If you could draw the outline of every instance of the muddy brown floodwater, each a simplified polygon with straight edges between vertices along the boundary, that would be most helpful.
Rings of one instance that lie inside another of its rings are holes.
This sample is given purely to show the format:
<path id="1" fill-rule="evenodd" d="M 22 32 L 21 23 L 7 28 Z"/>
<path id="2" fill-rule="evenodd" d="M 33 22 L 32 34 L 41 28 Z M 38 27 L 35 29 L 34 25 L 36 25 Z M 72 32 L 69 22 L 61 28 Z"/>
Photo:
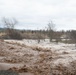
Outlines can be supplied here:
<path id="1" fill-rule="evenodd" d="M 76 70 L 76 64 L 75 66 L 76 61 L 69 61 L 71 62 L 67 64 L 70 65 L 69 67 L 68 67 L 62 64 L 64 63 L 60 62 L 62 63 L 56 63 L 54 62 L 59 62 L 64 60 L 66 57 L 65 57 L 66 55 L 68 59 L 68 57 L 70 58 L 72 57 L 70 57 L 68 52 L 64 52 L 59 54 L 57 51 L 53 50 L 50 48 L 51 49 L 45 48 L 44 48 L 36 46 L 32 47 L 34 46 L 28 46 L 24 44 L 22 44 L 15 42 L 8 42 L 0 41 L 0 70 L 10 70 L 18 72 L 20 75 L 71 75 L 72 73 L 72 75 L 76 74 L 76 72 L 72 71 L 75 70 Z M 70 69 L 68 68 L 70 67 Z M 64 73 L 65 71 L 65 74 Z"/>

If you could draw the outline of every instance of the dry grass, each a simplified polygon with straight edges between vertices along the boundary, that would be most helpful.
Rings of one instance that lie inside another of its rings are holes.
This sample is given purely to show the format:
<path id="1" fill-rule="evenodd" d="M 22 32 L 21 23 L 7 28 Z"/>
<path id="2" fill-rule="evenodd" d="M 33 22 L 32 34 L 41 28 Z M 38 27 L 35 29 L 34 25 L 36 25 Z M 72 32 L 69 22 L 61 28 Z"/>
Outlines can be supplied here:
<path id="1" fill-rule="evenodd" d="M 7 34 L 2 32 L 2 34 L 0 31 L 0 36 L 3 36 Z"/>

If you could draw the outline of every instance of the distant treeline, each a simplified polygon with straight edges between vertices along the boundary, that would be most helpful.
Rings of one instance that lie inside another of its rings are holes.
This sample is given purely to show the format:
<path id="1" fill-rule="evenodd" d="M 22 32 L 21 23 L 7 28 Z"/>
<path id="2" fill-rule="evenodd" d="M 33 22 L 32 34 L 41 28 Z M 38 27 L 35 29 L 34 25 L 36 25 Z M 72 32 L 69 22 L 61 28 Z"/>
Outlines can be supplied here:
<path id="1" fill-rule="evenodd" d="M 71 30 L 67 31 L 61 30 L 63 31 L 56 31 L 55 29 L 55 25 L 52 21 L 47 24 L 46 30 L 42 29 L 44 30 L 23 30 L 15 29 L 15 25 L 19 22 L 14 18 L 9 18 L 11 19 L 7 18 L 3 17 L 5 18 L 2 18 L 2 21 L 4 25 L 4 28 L 0 28 L 0 38 L 3 39 L 15 39 L 19 40 L 26 39 L 34 39 L 38 40 L 39 43 L 41 39 L 50 39 L 50 42 L 58 42 L 56 43 L 60 42 L 71 43 L 76 43 L 76 30 Z"/>

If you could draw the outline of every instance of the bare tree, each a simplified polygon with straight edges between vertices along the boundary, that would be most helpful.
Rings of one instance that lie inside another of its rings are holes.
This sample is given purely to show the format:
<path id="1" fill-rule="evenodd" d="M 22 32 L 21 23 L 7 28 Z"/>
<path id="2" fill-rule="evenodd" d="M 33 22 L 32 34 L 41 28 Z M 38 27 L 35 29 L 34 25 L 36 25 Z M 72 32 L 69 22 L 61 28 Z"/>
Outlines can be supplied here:
<path id="1" fill-rule="evenodd" d="M 52 22 L 48 23 L 48 28 L 47 26 L 48 34 L 50 41 L 51 42 L 54 37 L 54 30 L 55 24 L 51 21 Z"/>
<path id="2" fill-rule="evenodd" d="M 10 29 L 14 29 L 15 25 L 19 22 L 14 18 L 9 19 L 11 18 L 7 18 L 3 17 L 2 20 L 3 24 L 4 22 L 5 28 Z"/>
<path id="3" fill-rule="evenodd" d="M 2 18 L 2 22 L 4 23 L 4 27 L 6 28 L 6 32 L 8 36 L 8 38 L 16 39 L 20 39 L 21 37 L 19 32 L 14 29 L 16 24 L 19 22 L 14 18 L 4 18 L 6 17 Z"/>
<path id="4" fill-rule="evenodd" d="M 8 36 L 9 34 L 10 36 L 11 32 L 13 32 L 14 28 L 17 23 L 17 20 L 13 18 L 11 19 L 3 17 L 2 20 L 3 23 L 5 28 L 6 28 L 6 32 Z"/>

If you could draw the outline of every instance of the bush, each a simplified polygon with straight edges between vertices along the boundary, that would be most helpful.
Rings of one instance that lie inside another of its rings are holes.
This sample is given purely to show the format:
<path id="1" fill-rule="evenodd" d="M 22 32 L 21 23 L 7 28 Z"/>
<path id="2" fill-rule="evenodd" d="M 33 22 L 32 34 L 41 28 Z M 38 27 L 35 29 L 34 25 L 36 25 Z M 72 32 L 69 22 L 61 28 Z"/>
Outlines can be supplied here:
<path id="1" fill-rule="evenodd" d="M 8 35 L 9 38 L 12 39 L 18 39 L 18 40 L 22 39 L 21 33 L 20 32 L 15 30 L 11 30 L 9 34 Z"/>

